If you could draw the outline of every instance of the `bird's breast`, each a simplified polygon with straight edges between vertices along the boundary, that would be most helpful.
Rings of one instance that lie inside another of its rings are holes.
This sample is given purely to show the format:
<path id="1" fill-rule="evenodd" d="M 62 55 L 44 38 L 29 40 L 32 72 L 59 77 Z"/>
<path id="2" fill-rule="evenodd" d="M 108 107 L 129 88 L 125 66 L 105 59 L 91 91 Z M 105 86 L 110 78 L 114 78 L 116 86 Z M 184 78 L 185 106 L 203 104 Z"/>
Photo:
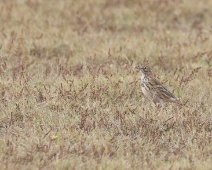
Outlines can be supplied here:
<path id="1" fill-rule="evenodd" d="M 143 93 L 147 98 L 152 99 L 153 97 L 151 92 L 144 86 L 145 87 L 141 87 Z"/>

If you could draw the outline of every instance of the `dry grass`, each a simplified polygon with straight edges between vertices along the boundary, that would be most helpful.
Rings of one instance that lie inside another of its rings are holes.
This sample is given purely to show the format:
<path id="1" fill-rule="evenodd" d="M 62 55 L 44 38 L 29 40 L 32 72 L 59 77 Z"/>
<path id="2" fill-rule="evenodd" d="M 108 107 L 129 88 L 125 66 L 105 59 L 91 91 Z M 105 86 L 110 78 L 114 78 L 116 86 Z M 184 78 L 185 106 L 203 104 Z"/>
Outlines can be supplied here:
<path id="1" fill-rule="evenodd" d="M 208 0 L 202 1 L 198 0 L 190 1 L 176 0 L 172 1 L 162 0 L 155 1 L 151 0 L 119 0 L 59 1 L 23 0 L 12 1 L 1 0 L 0 5 L 0 105 L 0 155 L 1 169 L 164 169 L 212 169 L 212 74 L 212 21 L 212 1 Z M 139 79 L 140 74 L 134 70 L 135 66 L 142 65 L 144 58 L 148 59 L 158 77 L 162 81 L 184 102 L 188 101 L 187 107 L 180 108 L 175 105 L 171 105 L 165 110 L 159 110 L 141 94 Z"/>

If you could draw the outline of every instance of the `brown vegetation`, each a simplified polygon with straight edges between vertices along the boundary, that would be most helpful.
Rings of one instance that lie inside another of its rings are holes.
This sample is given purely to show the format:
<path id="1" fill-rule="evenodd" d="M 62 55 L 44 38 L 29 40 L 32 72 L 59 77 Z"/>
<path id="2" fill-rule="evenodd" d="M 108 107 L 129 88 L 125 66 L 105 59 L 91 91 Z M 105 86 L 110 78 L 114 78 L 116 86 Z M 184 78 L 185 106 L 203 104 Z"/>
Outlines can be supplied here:
<path id="1" fill-rule="evenodd" d="M 181 169 L 211 169 L 212 165 L 212 38 L 212 1 L 208 0 L 201 1 L 197 0 L 190 1 L 178 0 L 169 1 L 165 0 L 131 0 L 93 0 L 63 1 L 53 0 L 49 1 L 33 0 L 1 0 L 0 5 L 0 134 L 0 155 L 1 169 Z M 140 75 L 134 67 L 141 65 L 146 57 L 161 81 L 165 83 L 174 94 L 186 103 L 187 107 L 179 107 L 173 104 L 169 105 L 165 110 L 159 110 L 142 95 L 140 87 Z"/>

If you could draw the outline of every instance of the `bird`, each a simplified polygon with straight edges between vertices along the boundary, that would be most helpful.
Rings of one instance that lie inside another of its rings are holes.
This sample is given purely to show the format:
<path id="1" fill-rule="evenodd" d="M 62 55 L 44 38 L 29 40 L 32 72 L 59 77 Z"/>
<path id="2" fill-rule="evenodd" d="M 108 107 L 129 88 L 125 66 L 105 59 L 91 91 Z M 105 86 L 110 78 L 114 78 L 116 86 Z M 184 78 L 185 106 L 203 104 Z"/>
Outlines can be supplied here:
<path id="1" fill-rule="evenodd" d="M 163 107 L 167 105 L 167 103 L 171 102 L 174 103 L 181 104 L 178 98 L 176 97 L 165 87 L 156 79 L 151 68 L 148 66 L 143 66 L 141 67 L 137 67 L 141 72 L 141 88 L 143 93 L 148 99 L 153 101 L 155 103 L 156 107 L 160 107 L 161 106 Z"/>

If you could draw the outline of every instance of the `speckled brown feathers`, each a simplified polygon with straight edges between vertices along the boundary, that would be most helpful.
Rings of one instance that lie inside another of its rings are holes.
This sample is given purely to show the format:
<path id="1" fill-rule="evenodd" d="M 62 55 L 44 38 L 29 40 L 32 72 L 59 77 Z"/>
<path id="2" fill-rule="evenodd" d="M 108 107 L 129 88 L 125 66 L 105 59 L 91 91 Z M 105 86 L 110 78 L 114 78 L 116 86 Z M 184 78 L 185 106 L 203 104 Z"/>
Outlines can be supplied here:
<path id="1" fill-rule="evenodd" d="M 157 106 L 161 105 L 163 106 L 168 102 L 180 103 L 178 99 L 169 91 L 155 78 L 152 71 L 150 67 L 146 66 L 144 66 L 140 68 L 141 72 L 141 86 L 143 94 L 149 99 L 153 101 L 156 105 Z"/>

